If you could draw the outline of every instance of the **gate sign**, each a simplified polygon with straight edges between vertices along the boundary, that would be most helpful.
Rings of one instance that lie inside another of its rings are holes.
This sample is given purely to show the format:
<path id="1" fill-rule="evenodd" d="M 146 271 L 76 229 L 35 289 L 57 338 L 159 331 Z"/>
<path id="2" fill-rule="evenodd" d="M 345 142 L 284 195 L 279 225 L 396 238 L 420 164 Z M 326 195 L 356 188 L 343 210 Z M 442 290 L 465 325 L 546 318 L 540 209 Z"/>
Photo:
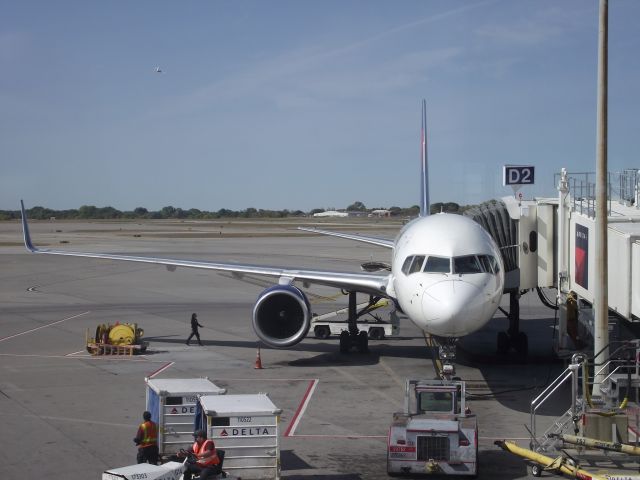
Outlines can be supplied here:
<path id="1" fill-rule="evenodd" d="M 503 186 L 516 185 L 534 185 L 534 166 L 506 165 L 503 168 Z"/>

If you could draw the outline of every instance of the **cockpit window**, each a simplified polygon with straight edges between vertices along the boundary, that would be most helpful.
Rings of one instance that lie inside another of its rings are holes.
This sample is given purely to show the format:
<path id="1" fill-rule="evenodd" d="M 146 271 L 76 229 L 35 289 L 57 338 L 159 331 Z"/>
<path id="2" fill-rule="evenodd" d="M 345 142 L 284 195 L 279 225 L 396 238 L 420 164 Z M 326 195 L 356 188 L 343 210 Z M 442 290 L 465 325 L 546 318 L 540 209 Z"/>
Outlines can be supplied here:
<path id="1" fill-rule="evenodd" d="M 478 258 L 480 262 L 484 272 L 495 273 L 495 272 L 490 260 L 490 257 L 486 255 L 479 255 Z"/>
<path id="2" fill-rule="evenodd" d="M 467 255 L 469 256 L 454 257 L 453 261 L 454 263 L 454 273 L 459 274 L 468 274 L 481 273 L 483 270 L 481 265 L 478 259 L 475 255 Z"/>
<path id="3" fill-rule="evenodd" d="M 416 255 L 413 260 L 413 261 L 409 270 L 409 274 L 415 273 L 421 271 L 425 258 L 425 256 L 421 255 Z"/>
<path id="4" fill-rule="evenodd" d="M 424 272 L 431 273 L 450 273 L 450 258 L 446 257 L 429 256 L 426 263 L 424 268 Z"/>
<path id="5" fill-rule="evenodd" d="M 492 269 L 493 273 L 498 273 L 500 270 L 499 264 L 497 260 L 492 256 L 488 256 L 490 262 L 492 266 Z"/>
<path id="6" fill-rule="evenodd" d="M 454 257 L 453 261 L 454 265 L 454 273 L 461 274 L 465 274 L 482 273 L 482 272 L 495 274 L 499 272 L 499 265 L 496 259 L 490 255 L 466 255 L 468 256 Z"/>
<path id="7" fill-rule="evenodd" d="M 413 260 L 414 256 L 410 256 L 406 258 L 403 264 L 401 271 L 406 275 L 408 275 L 409 269 Z"/>
<path id="8" fill-rule="evenodd" d="M 401 270 L 405 275 L 409 275 L 413 273 L 420 272 L 425 259 L 425 255 L 413 255 L 406 258 L 404 262 Z"/>

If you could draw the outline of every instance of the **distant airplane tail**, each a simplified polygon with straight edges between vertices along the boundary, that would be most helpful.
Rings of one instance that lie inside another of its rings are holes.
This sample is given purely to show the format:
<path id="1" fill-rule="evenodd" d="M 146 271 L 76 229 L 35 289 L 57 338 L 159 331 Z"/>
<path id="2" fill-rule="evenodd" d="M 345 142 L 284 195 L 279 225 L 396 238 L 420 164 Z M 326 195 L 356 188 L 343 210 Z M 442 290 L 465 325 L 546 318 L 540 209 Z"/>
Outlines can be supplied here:
<path id="1" fill-rule="evenodd" d="M 420 216 L 423 217 L 428 216 L 430 212 L 429 191 L 428 166 L 427 145 L 427 129 L 426 106 L 426 100 L 423 99 L 422 106 L 422 119 L 421 142 L 421 188 L 420 211 Z"/>
<path id="2" fill-rule="evenodd" d="M 27 218 L 24 206 L 23 200 L 20 200 L 23 235 L 25 246 L 28 250 L 34 253 L 39 250 L 33 246 L 30 235 L 28 225 Z"/>

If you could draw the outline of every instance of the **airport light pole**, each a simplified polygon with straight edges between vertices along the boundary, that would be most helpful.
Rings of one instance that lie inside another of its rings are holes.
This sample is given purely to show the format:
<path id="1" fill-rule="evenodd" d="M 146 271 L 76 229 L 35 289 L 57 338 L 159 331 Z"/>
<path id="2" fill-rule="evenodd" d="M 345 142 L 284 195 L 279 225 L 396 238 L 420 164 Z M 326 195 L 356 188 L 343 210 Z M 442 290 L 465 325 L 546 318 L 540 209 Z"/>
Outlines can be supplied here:
<path id="1" fill-rule="evenodd" d="M 599 7 L 598 73 L 597 116 L 596 198 L 595 207 L 595 273 L 594 304 L 595 322 L 594 341 L 594 354 L 600 352 L 594 360 L 594 372 L 598 371 L 609 357 L 608 310 L 608 255 L 607 232 L 607 107 L 608 52 L 608 0 L 600 0 Z M 607 373 L 605 368 L 599 374 L 594 377 L 593 394 L 600 395 L 600 387 Z"/>

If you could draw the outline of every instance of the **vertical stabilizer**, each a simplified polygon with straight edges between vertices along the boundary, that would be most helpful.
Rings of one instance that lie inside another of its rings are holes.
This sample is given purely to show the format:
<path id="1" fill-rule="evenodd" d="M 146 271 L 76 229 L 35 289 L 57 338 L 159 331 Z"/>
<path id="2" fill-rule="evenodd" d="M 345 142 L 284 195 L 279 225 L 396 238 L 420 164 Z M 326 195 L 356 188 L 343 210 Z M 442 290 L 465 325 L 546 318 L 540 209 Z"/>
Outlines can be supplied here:
<path id="1" fill-rule="evenodd" d="M 427 129 L 426 106 L 426 100 L 423 99 L 422 106 L 422 119 L 421 142 L 421 188 L 420 211 L 420 217 L 428 216 L 430 212 L 429 191 L 428 166 L 427 145 Z"/>

